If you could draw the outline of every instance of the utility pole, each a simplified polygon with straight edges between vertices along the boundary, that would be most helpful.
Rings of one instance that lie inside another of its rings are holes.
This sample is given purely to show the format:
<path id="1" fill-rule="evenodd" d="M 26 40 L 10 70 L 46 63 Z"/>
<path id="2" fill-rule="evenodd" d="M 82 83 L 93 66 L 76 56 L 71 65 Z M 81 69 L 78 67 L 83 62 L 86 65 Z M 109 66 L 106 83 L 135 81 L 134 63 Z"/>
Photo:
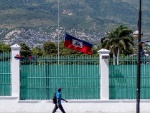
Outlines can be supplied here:
<path id="1" fill-rule="evenodd" d="M 140 113 L 140 85 L 141 71 L 141 60 L 140 56 L 141 58 L 140 48 L 140 44 L 139 44 L 141 41 L 141 27 L 142 13 L 141 6 L 142 2 L 143 1 L 139 0 L 139 10 L 138 25 L 138 31 L 139 29 L 138 34 L 138 52 L 137 67 L 137 88 L 136 95 L 137 93 L 136 100 L 136 113 Z"/>

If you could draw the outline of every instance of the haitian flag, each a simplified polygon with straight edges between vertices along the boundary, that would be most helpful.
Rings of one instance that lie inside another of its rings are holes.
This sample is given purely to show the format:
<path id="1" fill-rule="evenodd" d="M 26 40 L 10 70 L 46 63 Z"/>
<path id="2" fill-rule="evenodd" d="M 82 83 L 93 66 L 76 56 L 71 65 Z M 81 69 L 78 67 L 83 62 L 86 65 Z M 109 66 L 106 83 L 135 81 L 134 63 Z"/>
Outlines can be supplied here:
<path id="1" fill-rule="evenodd" d="M 80 52 L 91 55 L 92 53 L 92 44 L 91 44 L 87 42 L 76 38 L 70 35 L 66 34 L 65 36 L 65 40 L 64 45 L 66 47 Z"/>
<path id="2" fill-rule="evenodd" d="M 32 60 L 36 59 L 32 56 L 28 56 L 28 59 L 30 60 L 34 59 Z"/>
<path id="3" fill-rule="evenodd" d="M 17 54 L 15 57 L 17 59 L 21 59 L 21 56 Z"/>

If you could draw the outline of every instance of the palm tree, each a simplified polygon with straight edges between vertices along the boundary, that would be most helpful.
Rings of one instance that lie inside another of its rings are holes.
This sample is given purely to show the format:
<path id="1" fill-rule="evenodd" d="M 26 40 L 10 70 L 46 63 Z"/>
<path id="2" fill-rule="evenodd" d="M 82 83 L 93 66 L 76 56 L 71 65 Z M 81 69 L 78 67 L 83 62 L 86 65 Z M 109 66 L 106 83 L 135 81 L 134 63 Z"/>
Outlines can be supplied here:
<path id="1" fill-rule="evenodd" d="M 113 56 L 113 63 L 115 66 L 116 62 L 116 56 L 117 58 L 117 66 L 119 63 L 119 59 L 120 53 L 121 51 L 125 51 L 130 50 L 131 46 L 133 46 L 134 45 L 133 38 L 131 34 L 132 34 L 132 30 L 131 30 L 126 27 L 122 25 L 119 26 L 113 31 L 106 33 L 109 35 L 101 39 L 100 46 L 101 44 L 101 48 L 105 48 L 110 50 L 112 52 Z"/>

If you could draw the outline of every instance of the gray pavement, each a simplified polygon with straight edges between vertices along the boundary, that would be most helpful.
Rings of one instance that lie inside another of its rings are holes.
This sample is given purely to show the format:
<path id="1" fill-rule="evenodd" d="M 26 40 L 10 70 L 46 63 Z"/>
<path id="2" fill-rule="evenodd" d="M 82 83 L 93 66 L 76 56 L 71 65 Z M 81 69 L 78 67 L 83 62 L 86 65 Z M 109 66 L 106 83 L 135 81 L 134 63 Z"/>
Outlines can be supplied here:
<path id="1" fill-rule="evenodd" d="M 66 113 L 136 113 L 136 112 L 89 112 L 89 111 L 86 111 L 86 112 L 66 112 Z M 51 113 L 51 112 L 12 112 L 12 113 Z M 140 112 L 140 113 L 150 113 L 150 112 Z M 62 113 L 60 111 L 57 111 L 56 113 Z M 0 113 L 8 113 L 8 112 L 0 112 Z M 9 112 L 10 113 L 10 112 Z"/>

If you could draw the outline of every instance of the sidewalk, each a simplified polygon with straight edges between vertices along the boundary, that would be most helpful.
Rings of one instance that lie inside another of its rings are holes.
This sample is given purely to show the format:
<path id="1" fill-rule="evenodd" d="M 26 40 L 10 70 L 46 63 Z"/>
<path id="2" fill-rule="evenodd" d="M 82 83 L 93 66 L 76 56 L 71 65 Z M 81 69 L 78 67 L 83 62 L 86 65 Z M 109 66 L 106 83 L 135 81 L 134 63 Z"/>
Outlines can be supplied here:
<path id="1" fill-rule="evenodd" d="M 136 111 L 134 112 L 92 112 L 86 111 L 88 112 L 65 112 L 68 113 L 136 113 Z M 13 113 L 52 113 L 50 112 L 12 112 Z M 61 111 L 57 111 L 56 113 L 63 113 Z M 139 112 L 142 113 L 150 113 L 150 112 Z M 8 113 L 8 112 L 0 112 L 1 113 Z M 12 113 L 10 112 L 9 113 Z"/>

